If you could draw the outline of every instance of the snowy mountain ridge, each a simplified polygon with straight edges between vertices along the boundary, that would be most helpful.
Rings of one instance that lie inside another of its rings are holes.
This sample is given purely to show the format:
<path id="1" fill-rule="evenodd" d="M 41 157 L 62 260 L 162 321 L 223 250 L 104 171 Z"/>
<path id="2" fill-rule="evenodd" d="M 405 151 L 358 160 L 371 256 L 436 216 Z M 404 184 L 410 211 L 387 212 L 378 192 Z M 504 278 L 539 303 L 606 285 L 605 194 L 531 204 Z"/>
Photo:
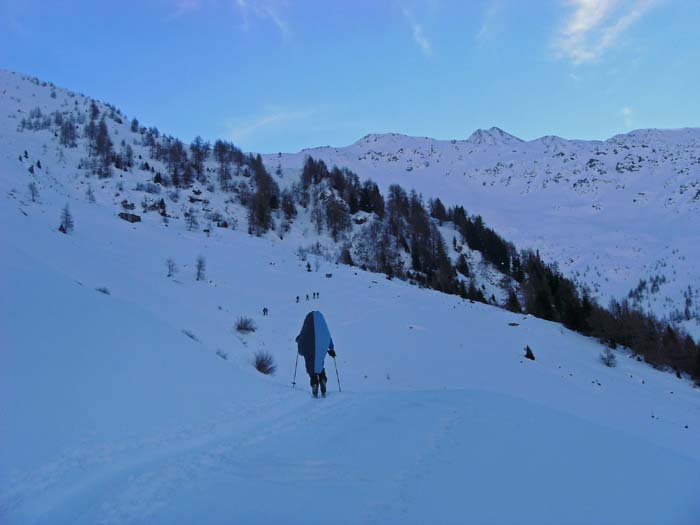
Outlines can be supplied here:
<path id="1" fill-rule="evenodd" d="M 377 145 L 383 148 L 399 145 L 404 148 L 407 143 L 413 143 L 417 146 L 426 141 L 443 142 L 436 139 L 432 139 L 428 137 L 415 137 L 398 133 L 371 133 L 354 142 L 352 146 L 366 146 Z M 479 145 L 480 144 L 494 146 L 508 144 L 516 144 L 524 141 L 523 140 L 508 133 L 497 127 L 492 127 L 488 129 L 480 129 L 476 130 L 465 140 L 458 142 L 466 142 Z M 301 151 L 312 152 L 318 148 L 307 148 Z M 459 141 L 448 141 L 454 143 Z"/>
<path id="2" fill-rule="evenodd" d="M 640 129 L 602 141 L 569 140 L 550 135 L 525 142 L 497 128 L 476 131 L 466 140 L 439 140 L 394 134 L 368 135 L 349 146 L 307 149 L 295 154 L 264 155 L 267 164 L 291 171 L 298 170 L 309 155 L 330 165 L 345 166 L 361 176 L 373 178 L 384 189 L 395 183 L 422 192 L 425 197 L 438 197 L 446 204 L 463 204 L 469 213 L 482 215 L 486 222 L 521 247 L 537 249 L 546 260 L 556 262 L 564 273 L 591 289 L 602 302 L 626 296 L 643 281 L 664 281 L 652 291 L 647 287 L 632 299 L 643 308 L 684 323 L 696 335 L 700 333 L 700 265 L 695 264 L 700 254 L 700 127 L 668 130 Z"/>

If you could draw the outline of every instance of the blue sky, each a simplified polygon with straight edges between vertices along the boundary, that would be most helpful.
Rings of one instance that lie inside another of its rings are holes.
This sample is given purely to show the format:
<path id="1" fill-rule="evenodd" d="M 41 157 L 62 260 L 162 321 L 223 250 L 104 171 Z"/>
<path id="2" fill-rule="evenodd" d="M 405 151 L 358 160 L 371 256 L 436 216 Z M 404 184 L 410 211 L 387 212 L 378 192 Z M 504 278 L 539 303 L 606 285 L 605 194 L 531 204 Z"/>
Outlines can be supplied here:
<path id="1" fill-rule="evenodd" d="M 229 138 L 246 150 L 267 152 L 290 151 L 321 145 L 345 146 L 368 133 L 395 132 L 446 139 L 467 137 L 475 128 L 497 126 L 527 140 L 551 133 L 570 138 L 604 138 L 639 127 L 700 126 L 700 38 L 700 4 L 695 0 L 422 0 L 146 0 L 98 1 L 0 0 L 0 67 L 24 72 L 112 103 L 144 122 L 188 141 L 198 134 L 208 139 Z"/>

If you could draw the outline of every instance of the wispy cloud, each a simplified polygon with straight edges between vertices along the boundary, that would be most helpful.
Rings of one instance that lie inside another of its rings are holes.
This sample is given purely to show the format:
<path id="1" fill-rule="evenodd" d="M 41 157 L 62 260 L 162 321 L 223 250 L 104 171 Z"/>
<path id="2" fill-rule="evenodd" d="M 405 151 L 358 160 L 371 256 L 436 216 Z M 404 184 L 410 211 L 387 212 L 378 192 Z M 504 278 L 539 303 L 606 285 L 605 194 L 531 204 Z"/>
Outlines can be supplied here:
<path id="1" fill-rule="evenodd" d="M 242 121 L 230 121 L 226 123 L 229 138 L 235 141 L 240 141 L 270 129 L 282 126 L 290 122 L 294 121 L 307 119 L 315 113 L 315 109 L 310 108 L 301 110 L 268 110 L 259 115 L 253 117 Z"/>
<path id="2" fill-rule="evenodd" d="M 499 15 L 502 9 L 502 0 L 491 0 L 484 11 L 479 29 L 475 37 L 477 43 L 482 43 L 492 38 L 498 29 L 498 23 Z"/>
<path id="3" fill-rule="evenodd" d="M 248 28 L 250 17 L 254 17 L 260 20 L 271 22 L 279 31 L 283 38 L 289 38 L 291 35 L 290 27 L 287 21 L 282 15 L 277 5 L 268 0 L 236 0 L 236 3 L 240 10 L 244 18 L 244 26 Z"/>
<path id="4" fill-rule="evenodd" d="M 179 17 L 187 12 L 195 10 L 200 8 L 203 0 L 175 0 L 172 2 L 174 5 L 174 11 L 169 15 L 172 17 Z"/>
<path id="5" fill-rule="evenodd" d="M 573 72 L 570 72 L 569 75 L 570 80 L 576 84 L 577 84 L 581 82 L 582 78 L 581 76 Z"/>
<path id="6" fill-rule="evenodd" d="M 432 56 L 433 51 L 431 42 L 425 34 L 422 26 L 407 9 L 403 9 L 403 13 L 411 28 L 414 40 L 426 57 Z"/>
<path id="7" fill-rule="evenodd" d="M 618 42 L 625 31 L 645 14 L 646 14 L 657 0 L 569 0 L 568 3 L 574 8 L 559 31 L 555 44 L 555 48 L 558 56 L 569 60 L 575 64 L 582 64 L 596 60 Z"/>
<path id="8" fill-rule="evenodd" d="M 283 0 L 227 0 L 222 2 L 233 9 L 237 9 L 242 19 L 242 27 L 247 30 L 251 28 L 251 20 L 256 19 L 262 21 L 271 23 L 286 40 L 291 35 L 290 26 L 286 19 L 282 14 Z M 169 0 L 173 10 L 168 17 L 175 18 L 204 7 L 210 7 L 218 3 L 218 0 Z"/>

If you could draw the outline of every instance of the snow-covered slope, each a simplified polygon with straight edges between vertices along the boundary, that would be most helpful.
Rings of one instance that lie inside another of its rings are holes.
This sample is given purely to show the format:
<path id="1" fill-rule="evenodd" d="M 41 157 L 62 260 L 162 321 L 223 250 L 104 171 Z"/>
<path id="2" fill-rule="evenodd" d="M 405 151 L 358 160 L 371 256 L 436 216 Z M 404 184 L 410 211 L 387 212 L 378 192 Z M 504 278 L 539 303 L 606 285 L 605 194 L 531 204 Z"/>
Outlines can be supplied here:
<path id="1" fill-rule="evenodd" d="M 205 523 L 293 521 L 355 523 L 400 521 L 574 523 L 693 523 L 698 511 L 700 400 L 691 385 L 620 354 L 618 368 L 607 369 L 599 361 L 600 345 L 553 324 L 421 289 L 349 268 L 322 265 L 311 273 L 287 246 L 224 229 L 210 237 L 186 232 L 180 223 L 164 228 L 155 220 L 132 226 L 118 219 L 108 207 L 71 200 L 77 229 L 70 236 L 57 233 L 54 224 L 63 198 L 46 191 L 38 204 L 12 193 L 3 179 L 1 278 L 3 333 L 0 391 L 4 426 L 0 459 L 0 513 L 3 523 Z M 321 401 L 311 399 L 301 370 L 298 389 L 290 389 L 295 357 L 294 337 L 307 310 L 320 308 L 328 317 L 339 354 L 338 367 L 344 391 Z M 258 374 L 249 363 L 258 348 L 273 353 L 279 369 L 272 379 Z M 232 329 L 238 315 L 253 316 L 259 329 L 243 337 Z M 195 282 L 192 266 L 198 253 L 207 257 L 207 281 Z M 181 269 L 173 279 L 165 277 L 164 257 L 172 257 Z M 526 343 L 534 349 L 536 361 L 522 359 Z M 304 295 L 319 290 L 319 300 L 305 302 Z M 271 309 L 268 318 L 259 315 L 263 305 Z"/>
<path id="2" fill-rule="evenodd" d="M 297 171 L 307 155 L 323 160 L 329 165 L 347 166 L 362 178 L 372 177 L 383 189 L 394 182 L 421 192 L 427 197 L 439 197 L 447 204 L 464 205 L 469 213 L 480 214 L 494 229 L 524 248 L 538 249 L 545 259 L 557 262 L 561 270 L 588 286 L 605 305 L 610 297 L 623 298 L 643 279 L 648 283 L 639 296 L 640 305 L 664 316 L 685 317 L 686 296 L 690 299 L 689 314 L 697 319 L 687 327 L 697 334 L 700 315 L 700 251 L 700 128 L 669 130 L 639 130 L 602 141 L 567 140 L 551 136 L 525 142 L 497 128 L 475 131 L 467 140 L 446 141 L 391 134 L 366 136 L 350 146 L 339 148 L 326 147 L 304 150 L 296 154 L 266 155 L 268 166 Z"/>
<path id="3" fill-rule="evenodd" d="M 688 381 L 654 369 L 618 350 L 615 369 L 600 364 L 601 345 L 552 323 L 419 288 L 310 255 L 299 256 L 298 244 L 309 241 L 302 224 L 283 241 L 247 236 L 245 227 L 187 231 L 183 211 L 186 205 L 217 208 L 231 220 L 241 216 L 235 205 L 203 189 L 207 203 L 168 200 L 169 223 L 156 213 L 142 214 L 142 222 L 130 224 L 117 217 L 121 200 L 136 202 L 148 194 L 133 188 L 148 175 L 138 169 L 99 181 L 79 170 L 80 149 L 61 149 L 47 130 L 17 132 L 13 114 L 43 106 L 46 112 L 90 101 L 55 89 L 3 72 L 0 167 L 0 417 L 0 523 L 455 523 L 695 523 L 700 510 L 695 491 L 700 480 L 700 397 Z M 337 392 L 333 362 L 326 360 L 332 388 L 328 399 L 311 399 L 301 365 L 294 390 L 295 336 L 308 310 L 323 310 L 336 343 L 342 392 Z M 258 349 L 272 353 L 278 368 L 274 376 L 261 376 L 250 363 Z M 56 231 L 62 209 L 68 203 L 75 221 L 75 230 L 67 236 Z M 238 316 L 250 316 L 259 327 L 253 334 L 241 335 L 232 328 Z M 126 122 L 109 121 L 112 139 L 131 138 Z M 200 254 L 206 261 L 206 279 L 195 282 L 193 265 Z M 172 277 L 166 277 L 168 257 L 179 269 Z M 534 349 L 535 362 L 523 358 L 525 344 Z M 32 181 L 39 192 L 34 203 L 27 189 Z M 94 200 L 85 195 L 90 184 Z"/>

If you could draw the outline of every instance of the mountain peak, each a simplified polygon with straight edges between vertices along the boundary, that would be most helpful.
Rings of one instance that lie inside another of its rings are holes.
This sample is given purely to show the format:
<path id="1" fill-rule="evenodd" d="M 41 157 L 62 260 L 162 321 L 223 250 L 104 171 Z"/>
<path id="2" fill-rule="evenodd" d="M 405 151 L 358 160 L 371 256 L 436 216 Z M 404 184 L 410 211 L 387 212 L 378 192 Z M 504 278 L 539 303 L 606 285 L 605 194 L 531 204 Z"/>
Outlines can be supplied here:
<path id="1" fill-rule="evenodd" d="M 495 126 L 488 129 L 478 129 L 472 133 L 467 140 L 475 144 L 495 145 L 508 144 L 514 144 L 523 142 L 522 139 L 508 133 Z"/>
<path id="2" fill-rule="evenodd" d="M 411 138 L 399 133 L 370 133 L 357 140 L 354 144 L 362 145 L 375 144 L 381 144 L 395 142 Z"/>

